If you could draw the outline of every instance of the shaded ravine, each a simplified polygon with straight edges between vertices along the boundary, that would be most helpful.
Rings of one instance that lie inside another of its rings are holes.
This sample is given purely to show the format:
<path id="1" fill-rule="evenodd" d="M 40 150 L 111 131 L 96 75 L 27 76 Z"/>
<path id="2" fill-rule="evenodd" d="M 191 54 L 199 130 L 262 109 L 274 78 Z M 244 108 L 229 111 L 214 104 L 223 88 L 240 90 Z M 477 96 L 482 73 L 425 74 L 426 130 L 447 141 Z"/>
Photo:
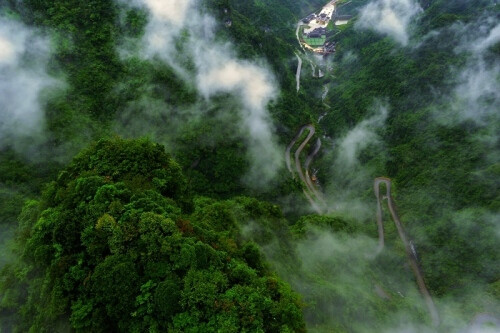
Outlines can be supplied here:
<path id="1" fill-rule="evenodd" d="M 410 243 L 408 240 L 401 222 L 397 214 L 391 192 L 391 182 L 390 178 L 380 177 L 374 179 L 374 189 L 377 200 L 377 220 L 379 239 L 379 243 L 377 253 L 380 253 L 384 247 L 384 235 L 381 200 L 387 197 L 388 203 L 388 207 L 394 222 L 398 231 L 399 236 L 404 245 L 410 266 L 415 276 L 417 284 L 424 299 L 433 322 L 434 326 L 438 326 L 440 321 L 438 313 L 434 303 L 425 283 L 422 272 L 417 262 Z M 380 191 L 380 186 L 383 182 L 386 186 L 386 195 L 381 198 Z"/>

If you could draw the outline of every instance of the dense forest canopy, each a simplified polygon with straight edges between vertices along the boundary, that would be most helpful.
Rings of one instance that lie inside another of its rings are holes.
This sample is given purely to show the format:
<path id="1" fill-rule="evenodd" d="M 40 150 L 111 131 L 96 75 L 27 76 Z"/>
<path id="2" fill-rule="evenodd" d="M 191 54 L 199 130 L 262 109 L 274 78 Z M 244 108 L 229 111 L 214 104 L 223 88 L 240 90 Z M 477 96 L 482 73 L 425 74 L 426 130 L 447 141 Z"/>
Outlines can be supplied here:
<path id="1" fill-rule="evenodd" d="M 349 17 L 348 24 L 329 24 L 326 38 L 336 49 L 326 57 L 308 52 L 299 43 L 301 19 L 322 9 L 327 0 L 164 0 L 106 0 L 92 1 L 4 0 L 0 4 L 0 332 L 437 332 L 494 332 L 500 328 L 500 5 L 497 0 L 338 0 L 335 15 Z M 374 178 L 385 182 L 374 195 Z M 412 274 L 421 271 L 422 281 Z M 383 230 L 375 221 L 384 220 Z"/>
<path id="2" fill-rule="evenodd" d="M 45 190 L 40 201 L 28 201 L 20 216 L 19 242 L 24 251 L 20 254 L 24 263 L 22 276 L 12 276 L 2 282 L 9 287 L 2 300 L 4 306 L 19 309 L 22 324 L 17 329 L 23 331 L 51 332 L 70 327 L 78 331 L 231 331 L 304 331 L 298 296 L 278 277 L 271 275 L 255 244 L 242 239 L 236 216 L 250 214 L 256 221 L 270 219 L 279 225 L 281 216 L 278 208 L 246 197 L 227 202 L 212 203 L 209 198 L 190 198 L 185 179 L 178 164 L 165 153 L 163 147 L 145 140 L 129 141 L 115 139 L 100 141 L 79 154 L 65 170 Z M 69 324 L 62 317 L 69 312 Z M 28 289 L 27 295 L 14 290 Z"/>

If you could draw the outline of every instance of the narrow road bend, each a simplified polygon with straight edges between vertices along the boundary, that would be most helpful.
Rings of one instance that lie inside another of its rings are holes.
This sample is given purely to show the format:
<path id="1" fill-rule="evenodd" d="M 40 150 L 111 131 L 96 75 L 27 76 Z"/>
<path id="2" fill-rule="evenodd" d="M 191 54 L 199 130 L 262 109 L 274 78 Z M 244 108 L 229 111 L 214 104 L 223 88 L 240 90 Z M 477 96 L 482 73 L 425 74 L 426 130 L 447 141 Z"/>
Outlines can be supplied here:
<path id="1" fill-rule="evenodd" d="M 285 153 L 286 164 L 289 171 L 294 175 L 295 173 L 292 167 L 291 157 L 291 150 L 297 141 L 303 134 L 305 130 L 310 130 L 305 140 L 300 145 L 294 153 L 295 161 L 295 170 L 299 176 L 300 179 L 306 186 L 304 193 L 314 209 L 318 214 L 322 214 L 323 210 L 313 196 L 324 206 L 327 206 L 321 194 L 316 189 L 309 176 L 308 168 L 312 160 L 319 150 L 320 148 L 320 144 L 315 147 L 314 151 L 310 154 L 306 160 L 307 167 L 306 168 L 306 176 L 300 162 L 300 155 L 303 150 L 315 133 L 315 127 L 309 124 L 301 127 L 297 134 L 288 146 Z"/>

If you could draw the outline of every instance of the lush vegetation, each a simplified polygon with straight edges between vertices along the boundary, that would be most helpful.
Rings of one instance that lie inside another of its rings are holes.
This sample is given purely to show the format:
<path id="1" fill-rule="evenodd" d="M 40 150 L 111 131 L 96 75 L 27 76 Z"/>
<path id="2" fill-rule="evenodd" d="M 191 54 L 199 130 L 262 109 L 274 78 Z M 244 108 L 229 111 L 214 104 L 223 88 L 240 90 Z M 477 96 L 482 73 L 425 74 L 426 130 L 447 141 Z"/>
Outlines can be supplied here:
<path id="1" fill-rule="evenodd" d="M 328 103 L 333 107 L 322 123 L 324 130 L 334 135 L 352 127 L 368 116 L 374 101 L 382 96 L 386 98 L 390 109 L 386 127 L 382 134 L 387 155 L 382 171 L 397 184 L 400 209 L 404 211 L 413 234 L 422 236 L 420 247 L 423 267 L 428 274 L 430 287 L 438 294 L 459 290 L 468 284 L 482 280 L 492 284 L 499 278 L 499 272 L 494 267 L 499 259 L 498 255 L 485 249 L 492 249 L 497 236 L 488 236 L 495 228 L 493 220 L 487 215 L 498 214 L 498 180 L 498 157 L 486 158 L 491 152 L 492 146 L 478 142 L 478 137 L 499 128 L 498 118 L 492 119 L 487 126 L 480 125 L 472 118 L 456 123 L 436 121 L 436 113 L 449 114 L 454 106 L 453 98 L 447 101 L 442 95 L 454 95 L 453 89 L 464 79 L 453 73 L 468 67 L 468 54 L 457 55 L 453 48 L 463 37 L 454 35 L 453 28 L 448 26 L 452 22 L 471 23 L 470 29 L 478 29 L 481 23 L 476 21 L 476 15 L 482 8 L 476 4 L 451 5 L 448 1 L 434 1 L 422 17 L 420 27 L 422 35 L 446 23 L 438 23 L 444 15 L 451 20 L 441 32 L 441 38 L 428 38 L 416 49 L 399 47 L 389 38 L 383 38 L 371 32 L 356 31 L 352 29 L 345 30 L 338 37 L 339 51 L 336 55 L 342 65 L 336 68 L 336 79 Z M 367 152 L 365 163 L 378 165 L 373 170 L 380 172 L 380 157 Z M 485 233 L 478 242 L 470 242 L 470 233 Z M 464 221 L 474 221 L 476 231 L 467 230 L 470 226 Z M 498 48 L 491 48 L 489 56 L 499 55 Z M 448 256 L 450 267 L 440 260 Z M 486 108 L 494 109 L 493 105 L 484 104 Z M 493 57 L 484 61 L 494 63 Z M 453 276 L 462 276 L 459 282 Z M 490 253 L 483 257 L 480 252 Z M 451 263 L 461 262 L 458 267 Z M 356 60 L 350 61 L 354 53 Z M 485 1 L 483 5 L 488 6 L 489 2 Z"/>
<path id="2" fill-rule="evenodd" d="M 498 143 L 499 118 L 490 111 L 498 107 L 498 94 L 492 92 L 473 102 L 490 117 L 453 120 L 451 114 L 469 102 L 456 93 L 466 74 L 478 57 L 469 42 L 499 16 L 499 7 L 488 0 L 474 1 L 421 0 L 423 11 L 413 22 L 409 45 L 402 46 L 389 37 L 356 26 L 356 19 L 327 36 L 336 43 L 336 54 L 323 61 L 301 54 L 294 35 L 298 20 L 325 4 L 319 0 L 274 0 L 270 1 L 200 0 L 198 10 L 212 16 L 217 27 L 215 41 L 232 45 L 238 58 L 265 64 L 273 72 L 280 93 L 268 106 L 280 145 L 286 146 L 302 125 L 312 123 L 324 145 L 313 165 L 334 213 L 312 216 L 300 184 L 284 167 L 266 190 L 249 189 L 242 180 L 249 168 L 246 134 L 238 131 L 240 102 L 228 92 L 208 100 L 199 94 L 189 75 L 193 74 L 189 56 L 184 57 L 185 73 L 157 57 L 143 58 L 138 52 L 150 18 L 145 8 L 129 6 L 125 1 L 24 0 L 0 3 L 0 14 L 50 36 L 51 57 L 46 71 L 64 81 L 64 87 L 42 93 L 46 134 L 24 146 L 0 141 L 0 241 L 16 230 L 10 248 L 0 247 L 0 330 L 23 332 L 144 332 L 305 332 L 383 332 L 408 323 L 424 332 L 431 323 L 406 262 L 405 251 L 393 223 L 386 223 L 386 250 L 375 259 L 376 237 L 373 177 L 390 176 L 399 213 L 415 248 L 427 285 L 445 319 L 439 330 L 447 333 L 465 328 L 477 314 L 500 312 L 500 258 L 498 250 L 498 217 L 500 213 L 500 165 Z M 345 167 L 341 151 L 344 139 L 377 113 L 379 106 L 387 106 L 387 117 L 356 153 L 356 163 Z M 488 48 L 480 58 L 479 69 L 498 69 L 499 42 Z M 355 15 L 366 0 L 342 1 L 341 14 Z M 297 52 L 304 58 L 300 92 L 296 91 L 295 73 Z M 313 77 L 309 60 L 327 73 L 323 78 Z M 175 40 L 179 58 L 184 58 L 183 36 Z"/>
<path id="3" fill-rule="evenodd" d="M 143 331 L 213 332 L 222 330 L 228 332 L 253 331 L 295 332 L 304 330 L 300 300 L 282 280 L 271 274 L 255 243 L 244 241 L 239 223 L 248 215 L 256 221 L 268 221 L 268 229 L 277 226 L 270 223 L 280 219 L 281 213 L 277 207 L 247 198 L 239 198 L 227 203 L 200 197 L 192 201 L 179 165 L 165 153 L 163 147 L 145 140 L 133 141 L 115 139 L 99 141 L 78 155 L 68 167 L 45 190 L 40 200 L 27 201 L 19 218 L 18 250 L 23 262 L 7 267 L 2 283 L 2 311 L 18 311 L 20 331 L 54 332 L 68 325 L 80 332 Z"/>

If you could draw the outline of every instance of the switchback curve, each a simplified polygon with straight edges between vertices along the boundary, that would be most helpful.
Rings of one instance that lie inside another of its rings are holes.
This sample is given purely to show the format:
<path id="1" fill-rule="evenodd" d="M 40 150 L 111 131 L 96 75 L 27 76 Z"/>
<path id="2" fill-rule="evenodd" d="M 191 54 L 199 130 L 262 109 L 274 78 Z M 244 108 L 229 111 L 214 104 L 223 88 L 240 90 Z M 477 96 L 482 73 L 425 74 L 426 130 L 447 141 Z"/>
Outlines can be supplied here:
<path id="1" fill-rule="evenodd" d="M 428 289 L 423 278 L 422 272 L 417 262 L 416 256 L 409 241 L 405 231 L 397 213 L 391 191 L 391 179 L 384 177 L 379 177 L 374 179 L 374 190 L 377 201 L 377 222 L 379 239 L 379 243 L 376 254 L 379 254 L 384 249 L 384 228 L 382 214 L 382 199 L 388 199 L 388 207 L 394 222 L 398 231 L 399 236 L 404 245 L 409 264 L 413 272 L 420 291 L 424 299 L 434 325 L 438 327 L 440 320 L 438 312 Z M 315 133 L 315 129 L 313 125 L 308 124 L 301 127 L 297 134 L 286 149 L 286 164 L 289 171 L 294 174 L 291 162 L 291 150 L 297 141 L 303 134 L 306 129 L 310 131 L 305 140 L 301 143 L 295 152 L 295 166 L 300 179 L 306 186 L 304 193 L 314 209 L 321 215 L 322 210 L 311 196 L 310 193 L 315 195 L 317 199 L 321 201 L 326 206 L 325 201 L 312 183 L 309 174 L 309 166 L 315 156 L 319 151 L 321 147 L 321 141 L 319 138 L 312 152 L 307 156 L 304 168 L 305 170 L 305 176 L 300 161 L 300 154 Z M 386 185 L 386 194 L 381 197 L 380 188 L 381 183 Z"/>
<path id="2" fill-rule="evenodd" d="M 291 150 L 297 141 L 303 134 L 305 130 L 310 130 L 305 140 L 298 147 L 294 154 L 295 160 L 295 170 L 299 176 L 300 179 L 305 185 L 304 193 L 311 205 L 319 214 L 323 214 L 323 208 L 320 206 L 327 206 L 320 192 L 316 189 L 309 176 L 308 168 L 314 157 L 318 152 L 321 146 L 321 143 L 317 144 L 313 152 L 309 154 L 306 160 L 305 175 L 300 160 L 300 156 L 303 150 L 315 133 L 315 129 L 313 125 L 308 124 L 301 127 L 297 134 L 288 146 L 285 153 L 286 164 L 289 171 L 294 175 L 295 173 L 292 167 L 291 156 Z"/>

